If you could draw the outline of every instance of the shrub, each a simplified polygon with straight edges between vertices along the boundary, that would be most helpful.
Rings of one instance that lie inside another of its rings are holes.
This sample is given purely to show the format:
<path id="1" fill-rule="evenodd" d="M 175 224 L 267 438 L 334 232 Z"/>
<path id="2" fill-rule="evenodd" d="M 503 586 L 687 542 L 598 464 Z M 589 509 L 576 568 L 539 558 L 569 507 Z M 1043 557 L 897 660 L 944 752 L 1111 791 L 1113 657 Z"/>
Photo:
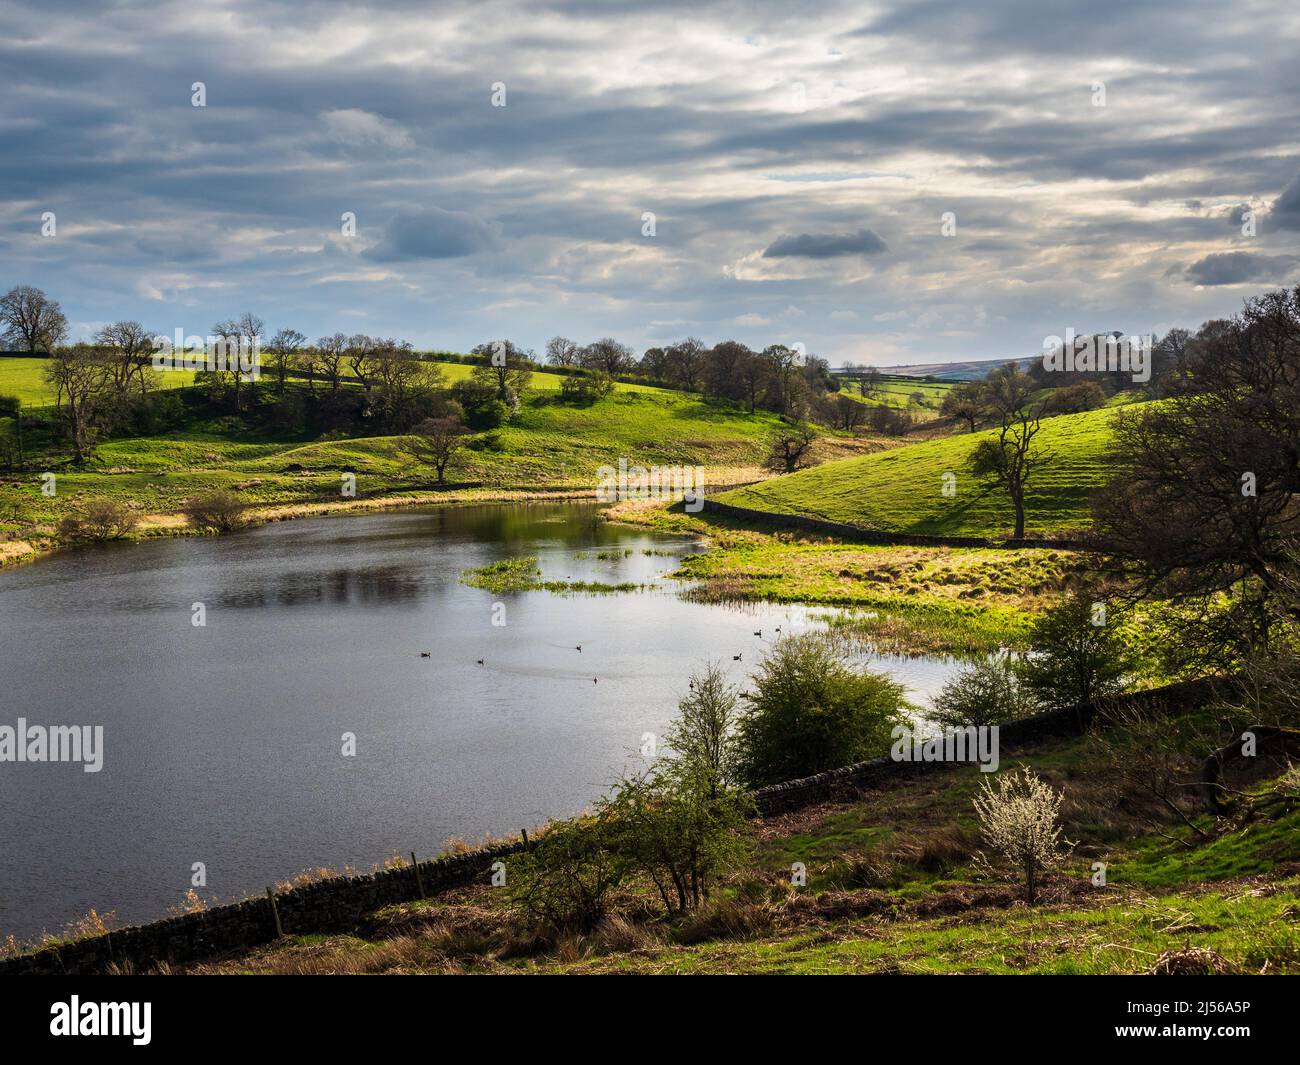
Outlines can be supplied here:
<path id="1" fill-rule="evenodd" d="M 698 762 L 667 759 L 649 774 L 626 777 L 601 807 L 616 831 L 614 844 L 631 869 L 651 879 L 669 915 L 695 909 L 710 896 L 712 885 L 743 861 L 750 847 L 741 832 L 749 806 L 748 795 L 737 790 L 719 787 L 716 775 Z"/>
<path id="2" fill-rule="evenodd" d="M 611 826 L 605 818 L 599 815 L 593 818 L 554 822 L 535 842 L 531 850 L 511 861 L 507 873 L 514 905 L 529 917 L 541 923 L 554 935 L 590 932 L 598 926 L 607 914 L 611 892 L 625 880 L 629 871 L 627 859 L 612 845 Z"/>
<path id="3" fill-rule="evenodd" d="M 467 379 L 456 383 L 452 390 L 452 396 L 464 411 L 464 422 L 475 431 L 496 429 L 506 422 L 511 413 L 511 408 L 500 399 L 495 389 L 479 380 Z"/>
<path id="4" fill-rule="evenodd" d="M 1026 716 L 1035 709 L 1035 703 L 1023 689 L 1016 671 L 1006 657 L 996 656 L 978 662 L 960 671 L 946 682 L 934 701 L 934 707 L 929 714 L 929 718 L 944 728 L 960 728 L 992 725 Z"/>
<path id="5" fill-rule="evenodd" d="M 881 674 L 854 671 L 838 658 L 825 636 L 809 635 L 783 637 L 759 666 L 755 679 L 756 691 L 745 695 L 748 707 L 738 726 L 740 777 L 751 786 L 759 786 L 808 775 L 874 757 L 888 751 L 891 729 L 903 722 L 903 688 Z"/>
<path id="6" fill-rule="evenodd" d="M 188 501 L 182 509 L 189 522 L 197 528 L 222 533 L 230 532 L 242 527 L 245 521 L 244 514 L 245 504 L 230 491 L 216 490 L 194 498 Z"/>
<path id="7" fill-rule="evenodd" d="M 108 498 L 92 499 L 84 505 L 79 513 L 67 515 L 58 523 L 58 533 L 61 539 L 72 542 L 104 542 L 121 538 L 133 530 L 138 523 L 138 515 L 125 504 Z"/>
<path id="8" fill-rule="evenodd" d="M 604 398 L 612 392 L 614 387 L 613 376 L 601 371 L 590 372 L 566 377 L 561 383 L 559 391 L 562 401 L 578 404 L 591 404 Z"/>
<path id="9" fill-rule="evenodd" d="M 1058 865 L 1064 853 L 1058 818 L 1063 794 L 1055 792 L 1028 768 L 998 776 L 996 789 L 987 778 L 982 781 L 980 795 L 973 801 L 985 843 L 1008 865 L 1022 873 L 1026 884 L 1027 900 L 1031 905 L 1036 901 L 1037 884 L 1041 873 Z M 981 863 L 987 866 L 987 860 L 981 855 Z"/>

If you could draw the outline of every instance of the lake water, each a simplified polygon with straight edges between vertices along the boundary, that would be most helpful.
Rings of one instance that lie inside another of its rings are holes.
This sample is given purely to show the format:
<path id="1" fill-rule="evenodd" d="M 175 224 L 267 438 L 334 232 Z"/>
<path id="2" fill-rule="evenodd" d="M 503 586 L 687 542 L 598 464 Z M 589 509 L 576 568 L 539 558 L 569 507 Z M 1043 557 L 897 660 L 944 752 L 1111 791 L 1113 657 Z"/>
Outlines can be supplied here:
<path id="1" fill-rule="evenodd" d="M 227 901 L 309 868 L 369 867 L 394 854 L 431 856 L 453 838 L 508 833 L 583 809 L 635 757 L 644 733 L 662 734 L 693 667 L 721 658 L 738 682 L 747 677 L 778 625 L 791 631 L 792 607 L 696 605 L 677 596 L 679 584 L 661 578 L 694 543 L 600 521 L 591 504 L 545 504 L 408 511 L 284 522 L 221 538 L 160 540 L 71 552 L 0 573 L 0 724 L 103 725 L 103 769 L 93 774 L 74 764 L 0 763 L 0 936 L 53 932 L 93 908 L 129 923 L 156 918 L 186 894 L 194 862 L 206 864 L 204 897 Z M 646 591 L 586 596 L 533 592 L 498 597 L 459 582 L 463 569 L 521 555 L 536 555 L 546 578 L 652 583 Z M 955 667 L 946 658 L 877 659 L 922 702 Z M 355 757 L 341 754 L 345 732 L 356 735 Z M 194 603 L 205 605 L 206 626 L 192 625 Z M 493 626 L 495 602 L 505 603 L 505 626 Z"/>

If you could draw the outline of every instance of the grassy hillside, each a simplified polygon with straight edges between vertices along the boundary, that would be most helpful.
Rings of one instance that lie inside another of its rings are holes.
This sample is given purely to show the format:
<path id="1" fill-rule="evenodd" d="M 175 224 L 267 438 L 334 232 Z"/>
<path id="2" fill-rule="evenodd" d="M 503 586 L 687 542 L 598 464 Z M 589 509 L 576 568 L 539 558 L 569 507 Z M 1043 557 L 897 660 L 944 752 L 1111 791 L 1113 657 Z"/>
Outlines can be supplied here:
<path id="1" fill-rule="evenodd" d="M 146 515 L 162 516 L 179 510 L 186 498 L 208 488 L 228 488 L 255 505 L 341 504 L 341 473 L 356 473 L 358 497 L 426 490 L 432 486 L 433 472 L 413 460 L 404 437 L 383 436 L 336 440 L 278 440 L 231 429 L 220 419 L 196 420 L 183 430 L 154 436 L 121 437 L 100 442 L 93 462 L 81 471 L 67 465 L 61 443 L 36 460 L 58 475 L 58 494 L 52 498 L 42 496 L 35 476 L 0 482 L 0 531 L 13 536 L 47 536 L 57 518 L 90 496 L 110 496 L 129 501 Z M 548 375 L 537 374 L 516 415 L 502 428 L 472 435 L 447 471 L 448 480 L 483 482 L 488 489 L 538 490 L 563 487 L 595 491 L 597 468 L 626 458 L 630 465 L 702 465 L 711 484 L 731 484 L 763 476 L 760 465 L 779 420 L 774 416 L 705 403 L 698 395 L 626 385 L 589 407 L 562 403 L 555 388 L 546 388 Z M 32 433 L 28 451 L 40 455 L 40 440 Z M 845 440 L 843 445 L 872 446 L 870 441 Z M 453 377 L 460 367 L 447 367 Z"/>
<path id="2" fill-rule="evenodd" d="M 776 513 L 799 514 L 883 531 L 939 535 L 1001 535 L 1012 526 L 1014 515 L 1006 492 L 983 483 L 968 470 L 968 457 L 984 433 L 957 435 L 817 467 L 724 494 L 718 498 L 728 503 Z M 1048 456 L 1045 464 L 1032 476 L 1027 497 L 1027 534 L 1076 528 L 1086 525 L 1089 495 L 1109 477 L 1106 454 L 1114 411 L 1104 409 L 1047 419 L 1036 442 Z M 951 498 L 941 494 L 945 472 L 956 474 L 956 492 Z"/>

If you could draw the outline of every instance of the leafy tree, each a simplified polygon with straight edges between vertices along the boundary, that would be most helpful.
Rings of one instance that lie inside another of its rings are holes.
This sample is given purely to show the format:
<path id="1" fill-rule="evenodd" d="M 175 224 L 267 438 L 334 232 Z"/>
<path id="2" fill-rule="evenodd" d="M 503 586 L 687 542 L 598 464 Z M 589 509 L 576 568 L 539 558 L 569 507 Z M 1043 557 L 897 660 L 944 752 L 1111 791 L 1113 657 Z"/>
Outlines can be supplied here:
<path id="1" fill-rule="evenodd" d="M 989 407 L 999 423 L 992 438 L 981 440 L 972 451 L 968 464 L 975 474 L 1006 490 L 1013 505 L 1015 517 L 1014 539 L 1024 538 L 1026 515 L 1026 493 L 1029 481 L 1048 456 L 1033 444 L 1041 428 L 1042 406 L 1031 402 L 1034 387 L 1031 379 L 1012 363 L 991 375 L 985 391 Z"/>
<path id="2" fill-rule="evenodd" d="M 655 886 L 669 915 L 695 908 L 708 898 L 713 885 L 742 862 L 749 848 L 741 832 L 749 806 L 746 795 L 738 790 L 718 787 L 716 778 L 698 761 L 670 760 L 643 775 L 626 777 L 602 806 L 601 814 L 614 829 L 614 847 L 632 869 L 647 876 Z"/>
<path id="3" fill-rule="evenodd" d="M 740 695 L 738 689 L 730 684 L 721 666 L 714 661 L 693 674 L 688 680 L 688 694 L 679 700 L 677 717 L 665 737 L 667 744 L 692 776 L 705 782 L 707 790 L 714 795 L 739 783 L 736 764 L 735 733 L 740 713 Z"/>
<path id="4" fill-rule="evenodd" d="M 1231 322 L 1209 323 L 1187 347 L 1187 375 L 1195 390 L 1181 391 L 1162 402 L 1116 416 L 1109 462 L 1118 469 L 1110 484 L 1093 498 L 1099 545 L 1122 563 L 1137 595 L 1171 602 L 1179 611 L 1185 637 L 1177 647 L 1188 664 L 1227 665 L 1300 619 L 1300 607 L 1286 604 L 1285 585 L 1300 576 L 1300 560 L 1292 549 L 1300 539 L 1300 289 L 1275 291 L 1253 300 Z"/>
<path id="5" fill-rule="evenodd" d="M 512 410 L 517 409 L 519 398 L 531 380 L 532 368 L 531 352 L 524 352 L 507 339 L 478 345 L 470 352 L 476 359 L 472 374 L 473 380 L 492 387 L 498 400 Z"/>
<path id="6" fill-rule="evenodd" d="M 1034 700 L 1021 688 L 1019 675 L 1005 656 L 994 656 L 979 661 L 961 670 L 946 682 L 934 700 L 934 706 L 928 717 L 946 729 L 993 725 L 1025 716 L 1035 709 Z"/>
<path id="7" fill-rule="evenodd" d="M 1077 589 L 1034 621 L 1030 637 L 1032 654 L 1021 662 L 1020 669 L 1026 685 L 1046 704 L 1061 707 L 1086 704 L 1121 690 L 1123 680 L 1130 667 L 1131 655 L 1120 632 L 1121 615 L 1117 608 L 1109 608 L 1085 589 Z"/>
<path id="8" fill-rule="evenodd" d="M 783 637 L 762 662 L 754 679 L 755 691 L 745 696 L 748 706 L 738 725 L 738 762 L 741 779 L 755 787 L 804 776 L 874 757 L 888 751 L 891 730 L 903 721 L 903 688 L 881 674 L 854 671 L 841 661 L 823 636 L 811 634 Z"/>
<path id="9" fill-rule="evenodd" d="M 974 432 L 977 425 L 989 416 L 989 411 L 984 394 L 983 382 L 965 381 L 955 385 L 946 392 L 940 406 L 940 414 L 945 417 L 951 417 L 965 422 L 969 432 Z"/>
<path id="10" fill-rule="evenodd" d="M 546 927 L 553 934 L 591 932 L 609 911 L 611 893 L 627 879 L 632 867 L 625 847 L 615 846 L 618 838 L 608 811 L 589 818 L 553 822 L 535 841 L 530 850 L 507 863 L 507 883 L 514 906 Z"/>
<path id="11" fill-rule="evenodd" d="M 510 408 L 498 398 L 496 389 L 489 384 L 472 378 L 455 382 L 451 390 L 452 396 L 464 412 L 464 420 L 472 430 L 479 431 L 495 429 L 502 425 L 510 415 Z"/>

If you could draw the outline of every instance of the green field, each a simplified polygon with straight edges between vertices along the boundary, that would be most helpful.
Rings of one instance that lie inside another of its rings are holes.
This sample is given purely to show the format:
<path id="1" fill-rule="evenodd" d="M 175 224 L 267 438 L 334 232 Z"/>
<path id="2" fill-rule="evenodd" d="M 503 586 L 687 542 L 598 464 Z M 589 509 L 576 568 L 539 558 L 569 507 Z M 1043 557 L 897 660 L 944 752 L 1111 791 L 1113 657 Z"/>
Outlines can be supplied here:
<path id="1" fill-rule="evenodd" d="M 25 406 L 39 406 L 54 403 L 54 392 L 45 382 L 44 372 L 49 360 L 41 358 L 2 357 L 0 361 L 0 396 L 17 396 Z M 157 387 L 164 388 L 184 387 L 193 383 L 194 372 L 180 370 L 156 373 Z"/>
<path id="2" fill-rule="evenodd" d="M 842 381 L 841 392 L 869 404 L 889 406 L 900 409 L 906 409 L 912 406 L 911 397 L 913 393 L 921 393 L 924 397 L 921 404 L 922 409 L 937 412 L 946 394 L 954 385 L 949 382 L 931 382 L 891 378 L 881 382 L 872 393 L 865 397 L 860 394 L 857 381 L 847 380 Z"/>
<path id="3" fill-rule="evenodd" d="M 969 454 L 987 432 L 952 436 L 861 457 L 834 462 L 724 494 L 718 499 L 732 504 L 775 513 L 798 514 L 882 531 L 917 534 L 999 536 L 1012 527 L 1014 516 L 1006 491 L 982 483 L 967 469 Z M 1089 494 L 1105 482 L 1110 472 L 1107 455 L 1112 409 L 1046 419 L 1036 443 L 1047 453 L 1045 464 L 1031 477 L 1027 498 L 1027 535 L 1082 527 L 1087 523 Z M 943 495 L 944 473 L 956 474 L 956 492 L 951 496 Z"/>

